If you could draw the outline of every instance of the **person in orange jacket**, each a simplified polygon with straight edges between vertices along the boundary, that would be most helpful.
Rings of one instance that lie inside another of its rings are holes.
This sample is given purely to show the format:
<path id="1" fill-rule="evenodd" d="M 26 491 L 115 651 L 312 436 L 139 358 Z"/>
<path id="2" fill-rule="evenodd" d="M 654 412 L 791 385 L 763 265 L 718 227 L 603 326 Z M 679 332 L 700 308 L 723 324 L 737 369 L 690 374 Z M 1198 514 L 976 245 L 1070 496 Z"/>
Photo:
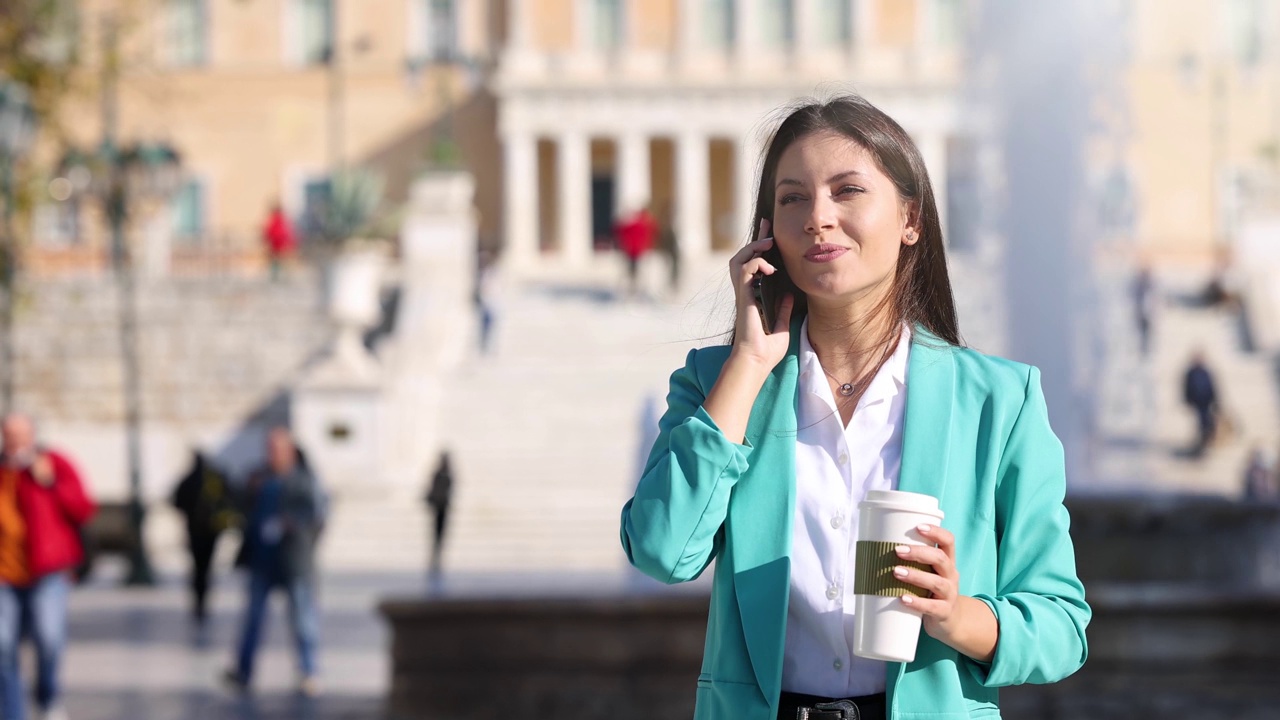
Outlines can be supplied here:
<path id="1" fill-rule="evenodd" d="M 9 720 L 25 719 L 24 689 L 19 670 L 19 642 L 25 633 L 34 641 L 37 658 L 35 697 L 41 717 L 48 719 L 66 717 L 59 704 L 58 666 L 67 633 L 67 602 L 74 570 L 84 555 L 80 532 L 95 512 L 95 505 L 84 489 L 80 475 L 67 456 L 37 445 L 34 423 L 27 415 L 9 414 L 0 424 L 3 451 L 0 455 L 0 715 Z"/>

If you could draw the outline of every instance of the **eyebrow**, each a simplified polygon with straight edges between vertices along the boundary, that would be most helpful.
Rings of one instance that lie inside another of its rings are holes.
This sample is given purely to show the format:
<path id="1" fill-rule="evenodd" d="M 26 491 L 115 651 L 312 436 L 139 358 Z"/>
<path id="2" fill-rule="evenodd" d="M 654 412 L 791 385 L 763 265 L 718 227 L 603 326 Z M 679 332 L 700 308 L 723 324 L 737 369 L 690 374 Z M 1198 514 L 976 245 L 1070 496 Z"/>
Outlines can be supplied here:
<path id="1" fill-rule="evenodd" d="M 850 170 L 838 173 L 827 179 L 827 184 L 833 183 L 851 176 L 865 176 L 865 174 L 858 170 Z M 776 186 L 790 185 L 803 186 L 803 183 L 798 180 L 790 178 L 782 178 L 777 182 Z"/>

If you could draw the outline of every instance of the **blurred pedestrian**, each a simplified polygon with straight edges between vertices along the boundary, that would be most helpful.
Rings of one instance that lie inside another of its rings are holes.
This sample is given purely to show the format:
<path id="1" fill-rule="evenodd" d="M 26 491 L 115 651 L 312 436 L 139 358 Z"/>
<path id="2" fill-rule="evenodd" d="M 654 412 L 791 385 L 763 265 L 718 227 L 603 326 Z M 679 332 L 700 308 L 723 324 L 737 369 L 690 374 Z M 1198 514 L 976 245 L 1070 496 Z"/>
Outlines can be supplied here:
<path id="1" fill-rule="evenodd" d="M 0 710 L 6 720 L 25 719 L 25 695 L 19 667 L 19 645 L 23 635 L 32 638 L 36 652 L 35 701 L 41 717 L 49 720 L 66 717 L 59 700 L 58 669 L 67 634 L 67 602 L 72 582 L 71 571 L 82 561 L 83 551 L 80 534 L 96 507 L 85 491 L 80 475 L 64 454 L 36 445 L 34 421 L 22 414 L 7 415 L 0 426 L 4 452 L 0 458 Z"/>
<path id="2" fill-rule="evenodd" d="M 313 696 L 319 692 L 317 670 L 318 616 L 315 593 L 315 550 L 324 525 L 327 511 L 327 498 L 318 480 L 310 470 L 287 428 L 275 426 L 267 434 L 267 464 L 251 474 L 246 484 L 242 507 L 245 519 L 243 545 L 236 564 L 248 570 L 248 588 L 243 625 L 235 667 L 226 672 L 226 681 L 243 691 L 250 687 L 255 658 L 265 623 L 270 592 L 278 587 L 288 596 L 290 620 L 297 650 L 300 676 L 298 688 L 303 695 Z"/>
<path id="3" fill-rule="evenodd" d="M 482 250 L 479 255 L 475 283 L 474 301 L 479 320 L 479 347 L 481 354 L 488 354 L 490 350 L 492 333 L 495 317 L 495 259 L 492 252 L 487 250 Z"/>
<path id="4" fill-rule="evenodd" d="M 681 266 L 680 259 L 679 240 L 668 211 L 660 223 L 659 238 L 660 246 L 668 256 L 669 266 L 669 290 L 674 293 L 679 291 Z"/>
<path id="5" fill-rule="evenodd" d="M 1207 367 L 1203 352 L 1197 351 L 1193 355 L 1184 376 L 1183 395 L 1184 402 L 1193 408 L 1197 417 L 1198 436 L 1193 451 L 1194 456 L 1201 456 L 1212 441 L 1216 430 L 1218 406 L 1219 400 L 1213 375 Z"/>
<path id="6" fill-rule="evenodd" d="M 1145 356 L 1149 353 L 1151 327 L 1155 292 L 1153 272 L 1149 264 L 1143 263 L 1138 270 L 1133 283 L 1133 297 L 1136 325 L 1138 331 L 1140 352 Z"/>
<path id="7" fill-rule="evenodd" d="M 434 516 L 434 535 L 430 563 L 430 572 L 434 575 L 440 572 L 444 538 L 449 506 L 451 502 L 454 482 L 449 453 L 445 450 L 441 454 L 425 499 Z"/>
<path id="8" fill-rule="evenodd" d="M 185 516 L 189 548 L 192 561 L 190 583 L 192 594 L 192 618 L 200 626 L 207 620 L 207 600 L 213 559 L 218 539 L 222 532 L 237 523 L 238 516 L 226 477 L 202 452 L 195 450 L 191 467 L 175 488 L 171 496 L 171 504 Z"/>
<path id="9" fill-rule="evenodd" d="M 271 277 L 273 281 L 280 279 L 283 262 L 295 252 L 297 247 L 297 241 L 290 222 L 280 203 L 276 202 L 272 205 L 262 231 L 262 238 L 267 251 L 270 263 Z"/>
<path id="10" fill-rule="evenodd" d="M 632 297 L 639 294 L 639 267 L 641 259 L 654 245 L 658 229 L 657 224 L 647 207 L 643 207 L 633 215 L 622 220 L 617 227 L 618 246 L 623 253 L 627 263 L 628 289 Z"/>
<path id="11" fill-rule="evenodd" d="M 1277 493 L 1275 470 L 1273 462 L 1262 448 L 1255 446 L 1251 451 L 1244 475 L 1244 495 L 1247 500 L 1258 501 L 1266 501 L 1275 498 Z"/>

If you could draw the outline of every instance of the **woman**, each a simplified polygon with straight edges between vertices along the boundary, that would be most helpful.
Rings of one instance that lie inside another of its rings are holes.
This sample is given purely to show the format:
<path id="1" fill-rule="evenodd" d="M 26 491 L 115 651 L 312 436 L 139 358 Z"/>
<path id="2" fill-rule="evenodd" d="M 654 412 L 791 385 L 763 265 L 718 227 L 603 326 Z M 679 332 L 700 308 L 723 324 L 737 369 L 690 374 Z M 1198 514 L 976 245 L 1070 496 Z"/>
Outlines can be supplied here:
<path id="1" fill-rule="evenodd" d="M 751 242 L 729 262 L 738 311 L 731 345 L 694 350 L 672 377 L 667 410 L 635 495 L 622 510 L 622 544 L 634 566 L 667 583 L 692 580 L 717 558 L 696 718 L 760 720 L 841 715 L 805 715 L 803 709 L 850 698 L 864 719 L 999 717 L 997 687 L 1059 680 L 1078 669 L 1086 657 L 1085 627 L 1090 617 L 1068 536 L 1063 449 L 1049 427 L 1038 370 L 961 348 L 934 196 L 919 151 L 899 125 L 860 97 L 800 106 L 781 123 L 766 152 L 756 209 L 759 222 Z M 924 618 L 914 663 L 875 662 L 852 656 L 853 566 L 858 503 L 870 489 L 919 492 L 939 498 L 947 526 L 919 529 L 935 546 L 902 547 L 898 557 L 933 570 L 897 569 L 900 578 L 928 593 L 900 600 Z M 757 272 L 772 286 L 762 313 L 751 290 Z M 768 333 L 761 316 L 777 317 Z"/>

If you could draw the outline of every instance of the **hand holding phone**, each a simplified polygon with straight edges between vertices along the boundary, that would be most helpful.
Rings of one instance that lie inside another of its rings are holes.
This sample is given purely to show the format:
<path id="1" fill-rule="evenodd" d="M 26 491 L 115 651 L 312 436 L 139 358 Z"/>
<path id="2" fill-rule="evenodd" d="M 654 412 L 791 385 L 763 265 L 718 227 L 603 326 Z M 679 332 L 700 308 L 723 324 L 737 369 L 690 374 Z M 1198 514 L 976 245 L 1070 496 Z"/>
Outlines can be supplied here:
<path id="1" fill-rule="evenodd" d="M 752 292 L 754 301 L 760 315 L 765 334 L 770 334 L 776 322 L 776 304 L 774 294 L 771 290 L 776 283 L 770 281 L 770 277 L 762 271 L 757 271 L 752 277 Z"/>

